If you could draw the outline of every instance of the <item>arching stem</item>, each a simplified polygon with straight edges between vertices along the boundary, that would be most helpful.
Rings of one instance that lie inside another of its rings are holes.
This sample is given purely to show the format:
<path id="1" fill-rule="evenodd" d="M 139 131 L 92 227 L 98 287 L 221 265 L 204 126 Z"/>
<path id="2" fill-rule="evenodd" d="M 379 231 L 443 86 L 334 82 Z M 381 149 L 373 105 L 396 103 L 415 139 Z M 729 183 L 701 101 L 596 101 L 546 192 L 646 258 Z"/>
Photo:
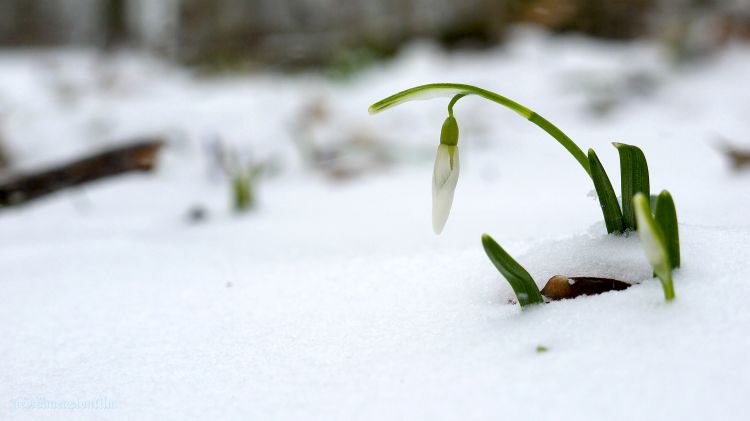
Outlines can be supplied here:
<path id="1" fill-rule="evenodd" d="M 449 103 L 448 108 L 448 110 L 449 116 L 453 117 L 453 108 L 457 101 L 467 95 L 463 94 L 458 94 L 453 97 Z"/>
<path id="2" fill-rule="evenodd" d="M 396 93 L 372 105 L 369 109 L 370 114 L 374 114 L 408 101 L 432 98 L 442 96 L 453 96 L 448 108 L 449 115 L 453 116 L 453 107 L 458 100 L 467 95 L 476 95 L 501 105 L 514 111 L 541 128 L 561 144 L 578 162 L 590 177 L 591 173 L 587 155 L 581 150 L 575 142 L 556 126 L 535 112 L 512 100 L 499 94 L 470 85 L 450 83 L 436 83 L 419 86 Z"/>

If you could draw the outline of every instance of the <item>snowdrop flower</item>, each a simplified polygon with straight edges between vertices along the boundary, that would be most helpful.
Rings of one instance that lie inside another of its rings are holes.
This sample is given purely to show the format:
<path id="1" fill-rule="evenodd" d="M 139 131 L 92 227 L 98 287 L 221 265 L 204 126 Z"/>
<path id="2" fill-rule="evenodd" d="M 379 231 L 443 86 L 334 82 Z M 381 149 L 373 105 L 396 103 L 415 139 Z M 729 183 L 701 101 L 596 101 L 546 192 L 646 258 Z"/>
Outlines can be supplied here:
<path id="1" fill-rule="evenodd" d="M 664 238 L 660 229 L 654 220 L 650 210 L 647 197 L 642 193 L 637 193 L 634 197 L 635 207 L 634 207 L 637 223 L 637 230 L 646 255 L 655 272 L 657 273 L 665 271 L 669 269 L 668 257 Z"/>
<path id="2" fill-rule="evenodd" d="M 434 168 L 432 186 L 432 215 L 433 229 L 436 234 L 441 233 L 449 216 L 458 179 L 459 173 L 459 156 L 457 144 L 458 140 L 458 129 L 457 122 L 451 114 L 445 121 L 442 128 L 440 143 L 437 152 Z"/>
<path id="3" fill-rule="evenodd" d="M 646 255 L 655 273 L 661 281 L 665 296 L 666 301 L 670 301 L 674 299 L 675 295 L 672 277 L 672 266 L 670 261 L 669 254 L 663 232 L 658 222 L 656 222 L 650 210 L 649 197 L 642 193 L 637 193 L 634 197 L 634 207 L 637 223 L 637 230 Z"/>

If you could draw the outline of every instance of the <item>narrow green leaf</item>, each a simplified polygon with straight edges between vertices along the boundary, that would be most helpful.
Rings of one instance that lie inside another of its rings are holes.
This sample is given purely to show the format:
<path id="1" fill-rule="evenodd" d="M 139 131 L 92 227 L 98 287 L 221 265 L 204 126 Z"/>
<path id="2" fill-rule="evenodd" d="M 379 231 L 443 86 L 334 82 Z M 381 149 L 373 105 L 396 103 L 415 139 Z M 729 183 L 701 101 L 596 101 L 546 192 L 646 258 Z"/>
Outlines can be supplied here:
<path id="1" fill-rule="evenodd" d="M 620 143 L 612 143 L 618 150 L 620 158 L 621 178 L 622 208 L 623 218 L 625 229 L 635 230 L 637 227 L 637 223 L 632 201 L 635 193 L 644 193 L 648 199 L 650 192 L 648 166 L 644 154 L 638 147 Z"/>
<path id="2" fill-rule="evenodd" d="M 624 232 L 624 226 L 623 217 L 618 200 L 610 181 L 602 165 L 593 149 L 588 149 L 588 159 L 592 177 L 604 218 L 608 233 L 620 233 Z"/>
<path id="3" fill-rule="evenodd" d="M 493 239 L 485 233 L 482 237 L 482 244 L 489 258 L 502 275 L 506 278 L 517 296 L 519 304 L 523 307 L 533 304 L 543 303 L 543 299 L 537 285 L 527 271 L 518 263 Z"/>
<path id="4" fill-rule="evenodd" d="M 672 265 L 669 259 L 669 254 L 664 234 L 659 225 L 651 214 L 648 197 L 642 193 L 638 193 L 633 197 L 633 202 L 637 220 L 639 236 L 647 257 L 655 273 L 659 278 L 662 284 L 666 301 L 671 301 L 675 296 L 672 278 Z"/>
<path id="5" fill-rule="evenodd" d="M 676 268 L 680 266 L 680 253 L 679 236 L 677 218 L 674 202 L 670 193 L 663 189 L 662 192 L 658 195 L 655 206 L 654 217 L 664 235 L 671 265 L 672 269 Z"/>

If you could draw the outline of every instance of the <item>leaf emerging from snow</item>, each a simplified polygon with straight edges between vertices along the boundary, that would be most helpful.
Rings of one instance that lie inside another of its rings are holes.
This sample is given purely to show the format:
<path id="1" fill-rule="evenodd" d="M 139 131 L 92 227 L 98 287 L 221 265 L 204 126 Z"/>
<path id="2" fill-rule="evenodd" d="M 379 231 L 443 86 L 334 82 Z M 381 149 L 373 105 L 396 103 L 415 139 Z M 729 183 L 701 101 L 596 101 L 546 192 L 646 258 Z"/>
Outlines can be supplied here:
<path id="1" fill-rule="evenodd" d="M 608 176 L 597 156 L 593 149 L 589 149 L 588 154 L 591 175 L 603 214 L 608 233 L 622 233 L 624 230 L 623 215 L 617 198 Z"/>
<path id="2" fill-rule="evenodd" d="M 517 262 L 493 239 L 485 233 L 482 237 L 482 242 L 486 253 L 494 265 L 510 284 L 518 298 L 519 304 L 523 307 L 530 305 L 543 303 L 543 299 L 537 285 L 527 271 Z"/>
<path id="3" fill-rule="evenodd" d="M 658 196 L 655 204 L 654 217 L 663 232 L 672 269 L 676 268 L 680 266 L 680 254 L 679 235 L 676 211 L 673 199 L 667 190 L 663 190 Z"/>
<path id="4" fill-rule="evenodd" d="M 622 205 L 623 220 L 626 229 L 636 230 L 637 224 L 633 202 L 633 198 L 636 193 L 642 193 L 648 198 L 650 193 L 649 180 L 649 173 L 647 163 L 643 152 L 636 146 L 619 143 L 612 143 L 618 150 L 620 158 Z"/>

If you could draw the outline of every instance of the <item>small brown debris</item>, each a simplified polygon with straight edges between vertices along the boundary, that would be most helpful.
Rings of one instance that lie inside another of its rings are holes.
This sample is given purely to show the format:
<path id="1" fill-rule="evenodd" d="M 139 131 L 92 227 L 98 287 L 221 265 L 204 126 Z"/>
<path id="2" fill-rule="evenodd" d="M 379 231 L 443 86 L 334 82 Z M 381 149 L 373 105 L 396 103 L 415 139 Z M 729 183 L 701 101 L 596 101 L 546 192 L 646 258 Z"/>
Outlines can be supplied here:
<path id="1" fill-rule="evenodd" d="M 568 277 L 561 275 L 557 275 L 550 278 L 545 286 L 540 293 L 551 300 L 556 300 L 574 298 L 583 295 L 595 295 L 614 290 L 616 291 L 623 290 L 631 286 L 632 284 L 614 279 L 593 277 Z"/>
<path id="2" fill-rule="evenodd" d="M 750 149 L 736 145 L 723 138 L 719 138 L 715 146 L 721 151 L 731 164 L 734 170 L 740 170 L 746 167 L 750 166 Z"/>
<path id="3" fill-rule="evenodd" d="M 728 149 L 725 149 L 725 153 L 728 158 L 732 164 L 733 168 L 736 170 L 742 169 L 743 167 L 750 166 L 750 150 L 743 150 L 734 148 Z"/>

